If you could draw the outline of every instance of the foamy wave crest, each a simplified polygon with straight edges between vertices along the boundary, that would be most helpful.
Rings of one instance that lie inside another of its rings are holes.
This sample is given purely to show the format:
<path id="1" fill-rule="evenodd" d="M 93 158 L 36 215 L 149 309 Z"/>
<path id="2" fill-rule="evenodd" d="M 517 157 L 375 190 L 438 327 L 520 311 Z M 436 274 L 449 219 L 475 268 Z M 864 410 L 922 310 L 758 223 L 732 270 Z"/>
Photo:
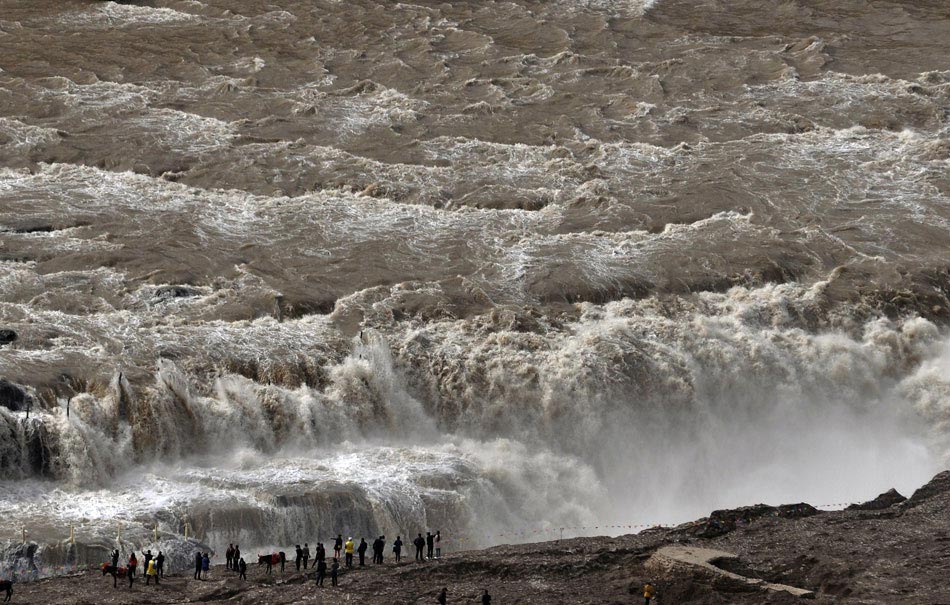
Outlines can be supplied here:
<path id="1" fill-rule="evenodd" d="M 60 17 L 59 23 L 66 26 L 91 27 L 128 27 L 146 25 L 168 25 L 191 21 L 197 22 L 202 20 L 202 17 L 169 8 L 140 6 L 127 4 L 121 4 L 109 1 L 94 4 L 87 10 L 70 12 Z"/>

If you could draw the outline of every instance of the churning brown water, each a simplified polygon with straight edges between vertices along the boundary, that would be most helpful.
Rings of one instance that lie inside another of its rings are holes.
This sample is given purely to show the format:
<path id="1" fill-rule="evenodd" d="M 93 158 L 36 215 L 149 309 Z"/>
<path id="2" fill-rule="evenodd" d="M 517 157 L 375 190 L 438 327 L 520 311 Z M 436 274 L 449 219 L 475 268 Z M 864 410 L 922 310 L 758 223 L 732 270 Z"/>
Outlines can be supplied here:
<path id="1" fill-rule="evenodd" d="M 466 545 L 497 542 L 501 532 L 679 521 L 719 506 L 766 500 L 835 503 L 921 482 L 947 457 L 950 425 L 950 6 L 943 0 L 579 0 L 433 3 L 219 0 L 90 1 L 0 0 L 0 331 L 0 416 L 0 536 L 14 559 L 23 525 L 50 562 L 61 556 L 70 524 L 83 544 L 108 549 L 121 520 L 124 544 L 179 549 L 185 525 L 209 544 L 284 545 L 343 532 L 370 536 L 440 528 Z"/>

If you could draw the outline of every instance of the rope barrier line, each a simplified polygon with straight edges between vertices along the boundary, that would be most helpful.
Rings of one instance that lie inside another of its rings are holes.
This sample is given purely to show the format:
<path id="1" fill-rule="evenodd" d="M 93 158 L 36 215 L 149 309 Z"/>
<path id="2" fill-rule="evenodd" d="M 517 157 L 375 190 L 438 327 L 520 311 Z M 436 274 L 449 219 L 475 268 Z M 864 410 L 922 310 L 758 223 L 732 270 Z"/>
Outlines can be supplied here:
<path id="1" fill-rule="evenodd" d="M 611 529 L 670 529 L 683 526 L 696 526 L 701 525 L 708 520 L 708 517 L 701 520 L 680 523 L 675 525 L 663 524 L 646 524 L 640 523 L 632 524 L 585 526 L 572 526 L 514 530 L 492 534 L 488 533 L 475 536 L 471 535 L 457 539 L 460 543 L 469 542 L 480 542 L 482 538 L 489 540 L 495 538 L 517 537 L 518 538 L 543 534 L 559 534 L 563 539 L 563 532 L 567 531 Z M 856 501 L 815 505 L 807 505 L 817 509 L 836 509 L 859 504 Z M 745 522 L 742 517 L 734 519 L 736 523 Z"/>

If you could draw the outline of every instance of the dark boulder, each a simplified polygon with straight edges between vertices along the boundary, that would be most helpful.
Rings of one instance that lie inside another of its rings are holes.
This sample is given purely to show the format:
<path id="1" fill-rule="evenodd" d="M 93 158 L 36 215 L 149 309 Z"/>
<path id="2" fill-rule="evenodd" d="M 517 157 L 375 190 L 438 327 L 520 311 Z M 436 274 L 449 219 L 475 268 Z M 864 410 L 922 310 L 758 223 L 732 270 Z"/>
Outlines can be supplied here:
<path id="1" fill-rule="evenodd" d="M 0 406 L 5 407 L 12 411 L 24 411 L 33 403 L 31 395 L 18 385 L 4 379 L 0 379 Z"/>
<path id="2" fill-rule="evenodd" d="M 869 501 L 859 504 L 853 504 L 845 510 L 857 510 L 868 511 L 883 510 L 908 500 L 893 488 Z"/>
<path id="3" fill-rule="evenodd" d="M 15 331 L 8 329 L 0 329 L 0 345 L 10 344 L 16 341 L 18 337 L 17 333 Z"/>
<path id="4" fill-rule="evenodd" d="M 158 301 L 167 301 L 180 298 L 187 298 L 197 296 L 201 294 L 200 290 L 186 286 L 176 285 L 170 285 L 168 286 L 163 286 L 155 290 L 154 298 Z"/>
<path id="5" fill-rule="evenodd" d="M 771 506 L 762 504 L 734 509 L 716 510 L 702 523 L 694 527 L 690 533 L 696 537 L 709 538 L 720 536 L 735 530 L 739 526 L 746 525 L 758 519 L 765 518 L 801 518 L 821 514 L 818 510 L 806 503 Z"/>
<path id="6" fill-rule="evenodd" d="M 37 419 L 31 418 L 24 430 L 24 448 L 22 454 L 26 468 L 31 476 L 37 476 L 51 478 L 55 477 L 54 461 L 58 455 L 57 443 L 45 424 Z"/>

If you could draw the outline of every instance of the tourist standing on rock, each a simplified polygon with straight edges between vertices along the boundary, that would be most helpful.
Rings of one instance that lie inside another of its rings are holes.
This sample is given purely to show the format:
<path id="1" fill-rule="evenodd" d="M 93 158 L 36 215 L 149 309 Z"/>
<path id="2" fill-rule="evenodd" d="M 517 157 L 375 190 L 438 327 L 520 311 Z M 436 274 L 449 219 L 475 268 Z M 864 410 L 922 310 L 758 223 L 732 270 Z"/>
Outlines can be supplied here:
<path id="1" fill-rule="evenodd" d="M 340 567 L 339 564 L 339 560 L 335 558 L 332 563 L 330 572 L 331 578 L 331 585 L 335 587 L 338 585 L 338 575 Z"/>
<path id="2" fill-rule="evenodd" d="M 110 573 L 113 578 L 113 585 L 114 589 L 117 589 L 117 579 L 119 575 L 119 567 L 113 566 L 103 570 L 103 575 L 106 573 Z"/>
<path id="3" fill-rule="evenodd" d="M 316 569 L 317 569 L 316 582 L 317 586 L 324 587 L 324 581 L 327 570 L 326 560 L 322 558 L 317 560 Z"/>
<path id="4" fill-rule="evenodd" d="M 112 567 L 114 570 L 118 570 L 119 551 L 118 549 L 114 549 L 112 553 Z"/>
<path id="5" fill-rule="evenodd" d="M 234 546 L 232 542 L 228 547 L 226 551 L 226 569 L 233 569 L 232 564 L 233 564 L 234 550 Z"/>
<path id="6" fill-rule="evenodd" d="M 427 546 L 426 558 L 430 560 L 434 558 L 434 537 L 430 532 L 426 532 L 426 548 Z"/>
<path id="7" fill-rule="evenodd" d="M 653 585 L 648 582 L 644 587 L 644 591 L 643 595 L 645 600 L 643 605 L 650 605 L 651 600 L 655 598 L 655 589 Z"/>
<path id="8" fill-rule="evenodd" d="M 143 570 L 147 570 L 149 565 L 149 564 L 153 558 L 151 551 L 152 550 L 147 550 L 144 554 L 143 558 L 144 560 L 143 566 Z"/>
<path id="9" fill-rule="evenodd" d="M 247 565 L 243 558 L 240 558 L 238 562 L 239 579 L 247 580 L 246 573 Z"/>
<path id="10" fill-rule="evenodd" d="M 157 574 L 156 562 L 153 560 L 149 560 L 146 572 L 146 585 L 148 585 L 153 578 L 157 586 L 160 583 Z"/>
<path id="11" fill-rule="evenodd" d="M 137 565 L 137 559 L 135 555 L 134 550 L 130 555 L 128 563 L 128 573 L 130 580 L 130 588 L 131 586 L 131 579 L 134 578 Z"/>
<path id="12" fill-rule="evenodd" d="M 235 562 L 241 558 L 241 554 L 240 550 L 239 545 L 235 545 L 235 548 L 233 558 Z"/>
<path id="13" fill-rule="evenodd" d="M 403 544 L 403 541 L 401 540 L 401 536 L 397 535 L 397 537 L 393 545 L 393 551 L 395 560 L 397 563 L 401 561 L 401 552 Z"/>
<path id="14" fill-rule="evenodd" d="M 444 586 L 437 598 L 437 603 L 439 603 L 439 605 L 446 605 L 447 601 L 447 590 Z"/>
<path id="15" fill-rule="evenodd" d="M 132 588 L 135 576 L 135 572 L 137 565 L 137 559 L 133 551 L 130 555 L 128 563 L 128 568 L 127 573 L 129 581 L 129 588 Z"/>
<path id="16" fill-rule="evenodd" d="M 301 547 L 299 544 L 295 546 L 295 559 L 296 571 L 300 571 L 303 558 L 303 552 Z"/>
<path id="17" fill-rule="evenodd" d="M 204 579 L 208 579 L 210 568 L 210 558 L 208 553 L 204 553 L 202 560 L 202 570 Z"/>
<path id="18" fill-rule="evenodd" d="M 435 558 L 440 560 L 441 556 L 441 537 L 440 530 L 437 530 L 434 538 L 435 552 Z"/>
<path id="19" fill-rule="evenodd" d="M 348 538 L 344 545 L 345 562 L 346 568 L 351 568 L 353 563 L 353 557 L 355 546 L 352 537 L 348 537 Z"/>
<path id="20" fill-rule="evenodd" d="M 310 551 L 308 543 L 305 543 L 302 553 L 303 555 L 303 568 L 306 570 L 308 567 L 310 556 Z"/>
<path id="21" fill-rule="evenodd" d="M 334 546 L 334 554 L 333 558 L 338 560 L 341 556 L 341 552 L 343 547 L 343 541 L 342 536 L 343 535 L 339 534 L 335 541 Z"/>
<path id="22" fill-rule="evenodd" d="M 491 597 L 487 589 L 485 589 L 483 594 L 481 598 L 481 601 L 482 605 L 491 605 Z"/>
<path id="23" fill-rule="evenodd" d="M 164 579 L 164 568 L 165 556 L 160 549 L 156 558 L 156 564 L 158 575 L 158 577 Z"/>
<path id="24" fill-rule="evenodd" d="M 362 538 L 357 550 L 359 557 L 359 566 L 365 566 L 365 554 L 368 548 L 368 545 L 364 538 Z"/>
<path id="25" fill-rule="evenodd" d="M 326 553 L 323 543 L 319 542 L 318 541 L 316 549 L 316 560 L 318 561 L 325 560 Z"/>
<path id="26" fill-rule="evenodd" d="M 413 542 L 416 549 L 415 558 L 416 561 L 423 561 L 423 549 L 426 543 L 420 532 L 417 538 Z"/>
<path id="27" fill-rule="evenodd" d="M 278 554 L 281 568 L 280 570 L 282 574 L 283 573 L 285 572 L 286 556 L 284 551 L 280 551 Z"/>
<path id="28" fill-rule="evenodd" d="M 379 539 L 380 541 L 380 545 L 378 561 L 379 565 L 384 563 L 384 558 L 386 539 L 385 535 L 381 535 Z"/>
<path id="29" fill-rule="evenodd" d="M 195 556 L 195 567 L 194 580 L 201 580 L 201 575 L 203 560 L 202 554 L 199 551 Z"/>

